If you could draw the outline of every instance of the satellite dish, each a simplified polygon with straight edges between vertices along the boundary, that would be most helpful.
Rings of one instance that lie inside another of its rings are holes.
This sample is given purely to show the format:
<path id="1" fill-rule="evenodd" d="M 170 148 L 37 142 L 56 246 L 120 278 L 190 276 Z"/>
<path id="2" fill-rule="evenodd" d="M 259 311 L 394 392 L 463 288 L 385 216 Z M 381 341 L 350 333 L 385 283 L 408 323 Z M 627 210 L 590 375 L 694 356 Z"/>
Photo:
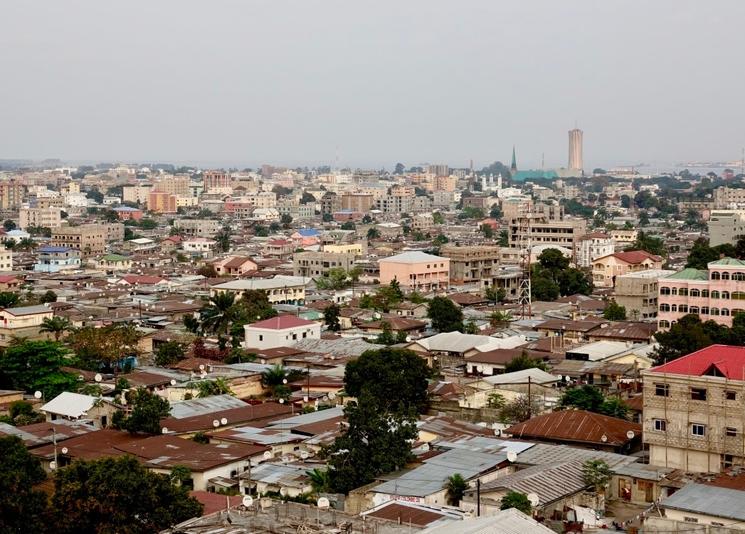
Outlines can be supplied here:
<path id="1" fill-rule="evenodd" d="M 608 439 L 607 435 L 603 434 L 600 439 L 604 443 L 608 441 Z"/>
<path id="2" fill-rule="evenodd" d="M 303 397 L 303 402 L 306 403 L 309 401 L 309 397 L 306 395 L 304 396 Z"/>
<path id="3" fill-rule="evenodd" d="M 497 428 L 493 430 L 495 431 L 494 432 L 495 436 L 501 436 L 502 430 Z"/>
<path id="4" fill-rule="evenodd" d="M 51 470 L 55 470 L 57 467 L 57 465 L 55 461 L 51 461 L 49 465 L 49 466 Z"/>
<path id="5" fill-rule="evenodd" d="M 281 398 L 280 397 L 279 402 L 280 404 L 284 404 L 285 403 L 285 399 Z"/>
<path id="6" fill-rule="evenodd" d="M 286 487 L 284 487 L 284 486 L 280 488 L 280 495 L 285 496 L 286 496 L 287 492 L 288 491 Z"/>
<path id="7" fill-rule="evenodd" d="M 517 457 L 517 455 L 515 451 L 510 450 L 510 451 L 507 452 L 507 460 L 512 463 L 513 463 L 516 461 Z"/>
<path id="8" fill-rule="evenodd" d="M 334 400 L 336 396 L 336 393 L 332 392 L 330 392 L 328 393 L 328 397 L 330 400 Z"/>
<path id="9" fill-rule="evenodd" d="M 227 425 L 228 421 L 227 418 L 223 417 L 220 421 L 221 425 Z"/>
<path id="10" fill-rule="evenodd" d="M 172 380 L 170 382 L 171 386 L 175 386 L 177 383 L 178 382 L 174 379 L 170 379 Z"/>
<path id="11" fill-rule="evenodd" d="M 42 392 L 37 390 L 36 392 L 35 390 L 34 397 L 37 399 L 41 399 L 43 395 L 42 396 Z"/>
<path id="12" fill-rule="evenodd" d="M 244 496 L 242 500 L 242 502 L 243 506 L 248 507 L 252 506 L 253 502 L 253 498 L 250 496 Z"/>
<path id="13" fill-rule="evenodd" d="M 216 419 L 212 422 L 214 428 L 216 428 L 220 426 L 220 421 Z"/>
<path id="14" fill-rule="evenodd" d="M 201 364 L 200 363 L 199 368 L 202 372 L 205 368 L 205 365 L 204 364 Z"/>
<path id="15" fill-rule="evenodd" d="M 101 382 L 103 378 L 103 376 L 99 373 L 97 373 L 94 378 L 96 382 Z"/>
<path id="16" fill-rule="evenodd" d="M 325 497 L 322 497 L 318 499 L 317 504 L 318 508 L 323 509 L 329 508 L 330 504 L 330 503 L 329 499 Z"/>
<path id="17" fill-rule="evenodd" d="M 301 459 L 305 460 L 306 459 L 309 457 L 309 453 L 305 451 L 301 451 L 300 455 Z"/>
<path id="18" fill-rule="evenodd" d="M 263 454 L 263 456 L 265 460 L 269 460 L 273 458 L 273 456 L 271 452 L 269 451 L 265 451 Z"/>
<path id="19" fill-rule="evenodd" d="M 163 435 L 168 433 L 168 431 L 167 427 L 162 427 L 161 431 Z"/>
<path id="20" fill-rule="evenodd" d="M 539 503 L 540 501 L 538 495 L 534 493 L 528 493 L 527 498 L 531 504 L 532 507 L 536 507 Z"/>
<path id="21" fill-rule="evenodd" d="M 626 434 L 627 438 L 630 440 L 634 439 L 635 435 L 635 434 L 633 430 L 629 430 Z"/>
<path id="22" fill-rule="evenodd" d="M 67 447 L 63 447 L 61 450 L 62 454 L 67 454 L 69 451 Z"/>
<path id="23" fill-rule="evenodd" d="M 78 381 L 84 381 L 85 379 L 84 375 L 80 374 L 82 375 L 78 375 Z"/>

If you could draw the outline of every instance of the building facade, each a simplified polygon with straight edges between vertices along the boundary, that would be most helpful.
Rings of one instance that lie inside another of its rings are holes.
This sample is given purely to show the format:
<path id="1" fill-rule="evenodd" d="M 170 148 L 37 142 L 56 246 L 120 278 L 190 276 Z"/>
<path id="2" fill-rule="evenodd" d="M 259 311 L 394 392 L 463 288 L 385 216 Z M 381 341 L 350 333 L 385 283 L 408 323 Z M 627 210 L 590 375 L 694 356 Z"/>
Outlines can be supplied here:
<path id="1" fill-rule="evenodd" d="M 80 269 L 81 265 L 81 254 L 79 250 L 70 247 L 58 246 L 46 246 L 38 249 L 38 258 L 34 268 L 34 272 L 55 273 L 66 270 L 71 270 Z"/>
<path id="2" fill-rule="evenodd" d="M 662 268 L 662 258 L 642 250 L 634 251 L 620 252 L 594 259 L 592 265 L 592 270 L 593 282 L 596 287 L 614 287 L 616 282 L 617 277 L 629 273 L 650 270 L 658 270 Z"/>
<path id="3" fill-rule="evenodd" d="M 457 284 L 479 282 L 483 279 L 490 280 L 496 272 L 499 265 L 500 247 L 487 245 L 479 246 L 465 246 L 461 247 L 450 245 L 444 245 L 440 250 L 441 255 L 450 259 L 450 279 L 452 283 Z"/>
<path id="4" fill-rule="evenodd" d="M 576 263 L 578 267 L 586 268 L 591 267 L 594 259 L 610 255 L 614 253 L 615 249 L 615 245 L 613 239 L 607 234 L 595 232 L 580 237 L 576 251 Z"/>
<path id="5" fill-rule="evenodd" d="M 642 371 L 643 383 L 643 439 L 650 452 L 650 463 L 654 465 L 697 472 L 717 472 L 728 467 L 745 465 L 745 376 L 745 348 L 719 345 L 713 345 L 663 365 Z"/>
<path id="6" fill-rule="evenodd" d="M 24 207 L 19 210 L 19 228 L 26 229 L 30 227 L 53 228 L 57 228 L 61 226 L 62 217 L 61 216 L 61 208 L 57 207 L 48 207 L 44 208 L 34 207 Z"/>
<path id="7" fill-rule="evenodd" d="M 722 325 L 731 326 L 733 317 L 738 313 L 745 311 L 745 262 L 730 257 L 708 263 L 706 271 L 689 268 L 661 279 L 659 285 L 658 328 L 667 329 L 684 315 L 693 314 L 700 316 L 702 321 L 712 320 Z"/>
<path id="8" fill-rule="evenodd" d="M 617 276 L 614 291 L 614 299 L 617 304 L 625 307 L 627 320 L 642 321 L 656 319 L 658 314 L 658 307 L 659 279 L 674 274 L 675 271 L 651 269 Z"/>
<path id="9" fill-rule="evenodd" d="M 568 169 L 573 170 L 580 171 L 580 174 L 583 169 L 583 131 L 576 128 L 568 131 L 569 142 L 569 146 Z"/>
<path id="10" fill-rule="evenodd" d="M 350 253 L 316 252 L 308 251 L 293 254 L 293 274 L 296 276 L 308 277 L 313 278 L 327 276 L 331 269 L 343 269 L 347 272 L 354 268 L 355 261 L 358 256 L 354 253 Z"/>
<path id="11" fill-rule="evenodd" d="M 424 291 L 449 288 L 450 270 L 450 259 L 416 251 L 414 252 L 407 252 L 379 260 L 380 278 L 380 283 L 385 285 L 396 279 L 402 287 Z"/>
<path id="12" fill-rule="evenodd" d="M 713 247 L 723 244 L 729 244 L 736 245 L 739 239 L 745 236 L 745 210 L 713 210 L 710 214 L 708 225 L 710 239 L 708 244 Z"/>

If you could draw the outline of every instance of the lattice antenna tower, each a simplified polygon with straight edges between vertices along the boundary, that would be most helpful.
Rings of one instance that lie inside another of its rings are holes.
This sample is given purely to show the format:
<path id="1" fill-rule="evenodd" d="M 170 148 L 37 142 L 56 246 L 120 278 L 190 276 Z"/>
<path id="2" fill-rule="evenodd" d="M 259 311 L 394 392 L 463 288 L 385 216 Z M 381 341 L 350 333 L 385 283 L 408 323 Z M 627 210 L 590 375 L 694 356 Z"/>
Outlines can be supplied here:
<path id="1" fill-rule="evenodd" d="M 531 256 L 531 226 L 532 214 L 530 210 L 527 214 L 521 215 L 518 219 L 518 244 L 520 257 L 521 275 L 518 296 L 518 302 L 520 306 L 521 319 L 529 319 L 532 315 Z"/>

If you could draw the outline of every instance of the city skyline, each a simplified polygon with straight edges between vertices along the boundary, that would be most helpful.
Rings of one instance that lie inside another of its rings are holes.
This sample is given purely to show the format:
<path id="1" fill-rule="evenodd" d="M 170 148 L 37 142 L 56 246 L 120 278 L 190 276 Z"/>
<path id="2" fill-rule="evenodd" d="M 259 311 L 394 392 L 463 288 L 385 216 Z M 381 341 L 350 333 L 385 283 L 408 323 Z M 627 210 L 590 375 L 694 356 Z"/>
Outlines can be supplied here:
<path id="1" fill-rule="evenodd" d="M 464 10 L 450 2 L 370 3 L 317 2 L 221 3 L 211 10 L 196 2 L 132 2 L 105 10 L 86 0 L 61 6 L 52 2 L 12 3 L 2 8 L 0 69 L 9 75 L 0 90 L 4 129 L 0 134 L 0 158 L 58 158 L 68 161 L 153 161 L 196 162 L 220 166 L 267 163 L 290 165 L 332 165 L 375 168 L 443 161 L 455 166 L 509 160 L 510 147 L 516 144 L 522 168 L 566 166 L 565 132 L 576 121 L 587 134 L 584 167 L 738 159 L 745 140 L 741 127 L 745 112 L 739 104 L 736 41 L 745 6 L 735 1 L 720 1 L 715 11 L 695 2 L 576 2 L 569 5 L 541 1 L 534 4 L 479 2 Z M 717 28 L 717 39 L 680 39 L 680 35 L 696 35 L 703 28 Z"/>

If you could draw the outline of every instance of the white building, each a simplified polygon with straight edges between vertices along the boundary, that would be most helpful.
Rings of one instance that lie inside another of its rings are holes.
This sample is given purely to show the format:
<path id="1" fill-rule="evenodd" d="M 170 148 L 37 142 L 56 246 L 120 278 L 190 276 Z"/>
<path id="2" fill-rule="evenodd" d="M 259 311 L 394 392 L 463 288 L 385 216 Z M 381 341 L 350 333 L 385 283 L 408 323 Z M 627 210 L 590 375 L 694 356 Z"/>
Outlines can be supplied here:
<path id="1" fill-rule="evenodd" d="M 614 253 L 615 249 L 615 242 L 613 238 L 603 233 L 598 232 L 585 235 L 580 238 L 577 245 L 576 256 L 576 263 L 578 267 L 591 267 L 594 259 L 610 255 Z"/>
<path id="2" fill-rule="evenodd" d="M 283 315 L 243 326 L 245 333 L 245 344 L 246 348 L 267 349 L 291 346 L 296 342 L 305 339 L 320 339 L 321 331 L 321 324 L 316 322 L 307 320 L 291 315 Z"/>
<path id="3" fill-rule="evenodd" d="M 217 245 L 215 240 L 199 237 L 182 241 L 182 247 L 185 252 L 199 254 L 204 254 L 209 252 Z"/>

